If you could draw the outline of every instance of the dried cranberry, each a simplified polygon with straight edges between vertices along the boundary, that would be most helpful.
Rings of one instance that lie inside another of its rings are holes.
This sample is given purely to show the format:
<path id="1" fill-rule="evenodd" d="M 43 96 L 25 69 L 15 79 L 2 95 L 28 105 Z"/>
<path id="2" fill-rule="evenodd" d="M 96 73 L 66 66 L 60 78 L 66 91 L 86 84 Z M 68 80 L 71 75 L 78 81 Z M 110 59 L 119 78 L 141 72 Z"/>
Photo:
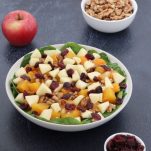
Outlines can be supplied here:
<path id="1" fill-rule="evenodd" d="M 116 101 L 117 106 L 118 105 L 121 105 L 123 103 L 123 99 L 118 98 Z"/>
<path id="2" fill-rule="evenodd" d="M 56 81 L 52 81 L 51 86 L 50 84 L 50 89 L 53 90 L 55 90 L 59 85 L 60 84 Z"/>
<path id="3" fill-rule="evenodd" d="M 66 81 L 63 85 L 63 88 L 68 89 L 72 88 L 71 87 L 71 83 L 67 82 Z"/>
<path id="4" fill-rule="evenodd" d="M 20 77 L 24 80 L 26 80 L 31 81 L 30 77 L 26 76 L 28 75 L 23 75 Z"/>
<path id="5" fill-rule="evenodd" d="M 91 73 L 89 72 L 94 72 L 95 70 L 95 68 L 91 68 L 86 72 Z"/>
<path id="6" fill-rule="evenodd" d="M 79 92 L 81 90 L 79 88 L 75 87 L 71 87 L 70 90 L 72 92 L 77 92 L 75 91 Z"/>
<path id="7" fill-rule="evenodd" d="M 89 101 L 91 100 L 89 100 L 86 105 L 87 110 L 94 108 L 93 107 L 93 103 L 91 102 Z"/>
<path id="8" fill-rule="evenodd" d="M 73 110 L 76 108 L 75 104 L 70 104 L 66 103 L 65 105 L 65 109 L 68 110 L 72 111 Z"/>
<path id="9" fill-rule="evenodd" d="M 46 54 L 42 54 L 42 58 L 46 58 L 48 56 Z"/>
<path id="10" fill-rule="evenodd" d="M 44 75 L 40 73 L 36 73 L 35 76 L 37 79 L 44 79 Z"/>
<path id="11" fill-rule="evenodd" d="M 137 143 L 136 142 L 136 138 L 132 136 L 128 135 L 127 136 L 127 144 L 132 147 L 135 147 Z"/>
<path id="12" fill-rule="evenodd" d="M 96 93 L 96 91 L 94 90 L 90 90 L 88 93 L 88 94 L 92 93 Z"/>
<path id="13" fill-rule="evenodd" d="M 93 81 L 97 82 L 98 81 L 99 81 L 98 77 L 95 76 L 93 79 Z"/>
<path id="14" fill-rule="evenodd" d="M 123 145 L 124 142 L 125 144 L 126 140 L 126 136 L 124 135 L 116 135 L 114 138 L 114 143 L 118 144 L 119 145 Z"/>
<path id="15" fill-rule="evenodd" d="M 67 93 L 69 94 L 64 94 L 62 97 L 62 99 L 68 100 L 72 95 L 73 94 Z"/>
<path id="16" fill-rule="evenodd" d="M 94 60 L 95 59 L 93 55 L 88 53 L 84 56 L 89 60 Z"/>
<path id="17" fill-rule="evenodd" d="M 27 73 L 33 70 L 32 69 L 31 67 L 30 67 L 26 67 L 25 69 Z"/>
<path id="18" fill-rule="evenodd" d="M 97 113 L 91 113 L 92 118 L 97 121 L 97 120 L 101 120 L 101 116 Z"/>
<path id="19" fill-rule="evenodd" d="M 83 112 L 87 111 L 86 110 L 83 106 L 79 105 L 78 104 L 77 108 L 79 111 Z"/>
<path id="20" fill-rule="evenodd" d="M 31 112 L 35 115 L 39 115 L 39 113 L 35 111 Z"/>
<path id="21" fill-rule="evenodd" d="M 65 68 L 65 64 L 61 61 L 57 63 L 59 64 L 57 65 L 61 68 L 59 69 L 64 69 Z"/>
<path id="22" fill-rule="evenodd" d="M 96 93 L 102 93 L 102 88 L 103 87 L 99 86 L 95 89 Z"/>
<path id="23" fill-rule="evenodd" d="M 111 71 L 111 68 L 106 65 L 101 65 L 102 68 L 106 71 Z"/>
<path id="24" fill-rule="evenodd" d="M 34 68 L 38 68 L 40 63 L 38 61 L 36 64 L 35 62 Z"/>
<path id="25" fill-rule="evenodd" d="M 127 84 L 125 83 L 121 83 L 119 84 L 120 88 L 126 89 L 127 88 Z"/>
<path id="26" fill-rule="evenodd" d="M 46 93 L 45 95 L 46 97 L 51 98 L 53 95 L 49 93 Z"/>
<path id="27" fill-rule="evenodd" d="M 87 82 L 85 81 L 89 79 L 89 78 L 85 73 L 81 73 L 80 78 L 82 81 Z"/>
<path id="28" fill-rule="evenodd" d="M 74 72 L 74 70 L 72 69 L 68 69 L 67 72 L 68 76 L 71 77 L 72 77 L 72 76 Z"/>
<path id="29" fill-rule="evenodd" d="M 24 103 L 22 103 L 21 105 L 20 103 L 20 108 L 23 110 L 28 110 L 29 109 L 29 105 Z"/>
<path id="30" fill-rule="evenodd" d="M 24 91 L 23 94 L 24 98 L 30 94 L 26 91 Z"/>
<path id="31" fill-rule="evenodd" d="M 66 54 L 70 51 L 67 49 L 66 49 L 61 52 L 61 56 L 64 57 L 66 55 L 68 55 Z"/>

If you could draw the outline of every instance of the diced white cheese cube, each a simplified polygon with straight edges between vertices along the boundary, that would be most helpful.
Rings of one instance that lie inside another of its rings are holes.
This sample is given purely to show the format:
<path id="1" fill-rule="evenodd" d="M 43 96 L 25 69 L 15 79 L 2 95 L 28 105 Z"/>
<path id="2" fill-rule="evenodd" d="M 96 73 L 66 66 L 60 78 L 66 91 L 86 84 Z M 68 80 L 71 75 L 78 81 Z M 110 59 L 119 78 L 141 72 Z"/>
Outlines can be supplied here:
<path id="1" fill-rule="evenodd" d="M 81 57 L 86 55 L 87 53 L 87 51 L 83 48 L 81 48 L 77 55 L 77 56 Z"/>
<path id="2" fill-rule="evenodd" d="M 54 92 L 58 92 L 62 89 L 63 85 L 64 84 L 59 84 L 59 85 L 54 91 Z"/>
<path id="3" fill-rule="evenodd" d="M 112 73 L 113 77 L 115 83 L 120 83 L 126 78 L 120 74 L 116 72 L 114 72 Z"/>
<path id="4" fill-rule="evenodd" d="M 113 86 L 111 80 L 107 77 L 105 77 L 105 88 L 113 88 Z"/>
<path id="5" fill-rule="evenodd" d="M 35 66 L 35 64 L 39 62 L 39 58 L 31 58 L 29 62 L 30 66 Z"/>
<path id="6" fill-rule="evenodd" d="M 101 75 L 105 78 L 106 77 L 108 77 L 108 79 L 111 75 L 111 71 L 107 71 Z"/>
<path id="7" fill-rule="evenodd" d="M 60 80 L 60 82 L 64 83 L 67 82 L 72 82 L 72 79 L 69 77 L 61 77 Z"/>
<path id="8" fill-rule="evenodd" d="M 59 71 L 59 68 L 55 69 L 49 72 L 50 76 L 54 78 L 58 75 Z"/>
<path id="9" fill-rule="evenodd" d="M 78 81 L 80 78 L 79 74 L 75 69 L 74 72 L 72 76 L 72 80 L 74 81 Z"/>
<path id="10" fill-rule="evenodd" d="M 79 57 L 73 57 L 73 58 L 77 64 L 80 64 L 81 60 Z"/>
<path id="11" fill-rule="evenodd" d="M 60 54 L 60 51 L 56 49 L 57 50 L 45 50 L 44 53 L 45 54 L 49 56 L 58 55 Z"/>
<path id="12" fill-rule="evenodd" d="M 89 94 L 90 99 L 93 104 L 95 104 L 97 102 L 102 102 L 102 93 L 96 94 L 98 93 L 93 93 Z"/>
<path id="13" fill-rule="evenodd" d="M 69 64 L 73 65 L 75 62 L 76 61 L 70 58 L 65 58 L 63 61 L 63 62 L 65 65 Z"/>
<path id="14" fill-rule="evenodd" d="M 96 83 L 92 83 L 92 84 L 88 86 L 88 91 L 96 89 L 98 86 L 101 86 L 100 82 L 94 82 Z"/>
<path id="15" fill-rule="evenodd" d="M 67 73 L 65 69 L 63 69 L 59 71 L 58 75 L 60 78 L 63 77 L 68 77 Z"/>
<path id="16" fill-rule="evenodd" d="M 81 113 L 82 118 L 91 118 L 92 116 L 91 115 L 92 111 L 86 110 L 85 112 Z"/>
<path id="17" fill-rule="evenodd" d="M 19 93 L 15 99 L 15 101 L 19 102 L 23 102 L 24 101 L 24 97 L 23 93 Z"/>
<path id="18" fill-rule="evenodd" d="M 109 102 L 106 102 L 102 103 L 98 105 L 98 109 L 99 109 L 101 113 L 104 113 L 107 109 L 109 106 Z"/>
<path id="19" fill-rule="evenodd" d="M 24 79 L 21 79 L 23 78 L 18 77 L 14 79 L 13 78 L 13 82 L 16 84 L 17 84 Z"/>
<path id="20" fill-rule="evenodd" d="M 23 75 L 27 74 L 25 69 L 22 67 L 18 69 L 15 74 L 17 78 L 18 77 L 19 77 Z"/>
<path id="21" fill-rule="evenodd" d="M 73 100 L 73 101 L 75 105 L 78 105 L 84 97 L 83 95 L 80 95 Z"/>
<path id="22" fill-rule="evenodd" d="M 101 56 L 97 53 L 93 53 L 93 55 L 95 59 L 99 59 L 100 57 Z"/>
<path id="23" fill-rule="evenodd" d="M 90 61 L 85 61 L 84 64 L 84 68 L 87 70 L 92 68 L 96 66 L 95 65 L 92 61 L 88 60 Z"/>
<path id="24" fill-rule="evenodd" d="M 44 74 L 50 71 L 52 68 L 49 64 L 39 64 L 39 67 L 42 74 Z"/>
<path id="25" fill-rule="evenodd" d="M 47 54 L 47 56 L 44 61 L 45 64 L 48 64 L 50 61 L 53 65 L 53 59 L 49 56 Z"/>
<path id="26" fill-rule="evenodd" d="M 46 80 L 45 83 L 47 87 L 51 87 L 50 86 L 52 82 L 52 80 Z"/>
<path id="27" fill-rule="evenodd" d="M 25 98 L 26 100 L 30 107 L 31 106 L 33 105 L 31 104 L 38 103 L 39 97 L 38 95 L 32 95 L 28 96 L 25 96 Z"/>
<path id="28" fill-rule="evenodd" d="M 50 89 L 46 84 L 42 83 L 38 89 L 36 93 L 37 95 L 42 96 L 40 95 L 45 95 L 46 93 L 51 94 L 52 93 Z"/>
<path id="29" fill-rule="evenodd" d="M 51 118 L 52 113 L 52 109 L 45 109 L 45 111 L 44 109 L 40 115 L 40 117 L 46 119 L 46 120 L 50 120 Z"/>
<path id="30" fill-rule="evenodd" d="M 39 50 L 37 49 L 35 49 L 32 54 L 31 57 L 32 58 L 41 58 L 41 54 Z"/>
<path id="31" fill-rule="evenodd" d="M 82 73 L 86 73 L 87 75 L 87 73 L 84 67 L 82 66 L 84 65 L 76 65 L 76 70 L 78 71 L 79 75 Z"/>
<path id="32" fill-rule="evenodd" d="M 100 73 L 96 71 L 90 73 L 88 73 L 88 77 L 91 78 L 89 79 L 93 81 L 94 79 L 94 77 L 96 77 L 100 76 Z"/>
<path id="33" fill-rule="evenodd" d="M 77 69 L 77 65 L 75 65 L 67 64 L 66 66 L 66 70 L 71 69 L 76 70 Z"/>
<path id="34" fill-rule="evenodd" d="M 85 81 L 79 80 L 76 82 L 76 87 L 80 89 L 85 89 L 88 85 L 88 83 L 83 82 Z"/>
<path id="35" fill-rule="evenodd" d="M 51 106 L 51 107 L 53 110 L 53 111 L 57 112 L 61 111 L 61 107 L 60 107 L 59 103 L 53 103 Z"/>

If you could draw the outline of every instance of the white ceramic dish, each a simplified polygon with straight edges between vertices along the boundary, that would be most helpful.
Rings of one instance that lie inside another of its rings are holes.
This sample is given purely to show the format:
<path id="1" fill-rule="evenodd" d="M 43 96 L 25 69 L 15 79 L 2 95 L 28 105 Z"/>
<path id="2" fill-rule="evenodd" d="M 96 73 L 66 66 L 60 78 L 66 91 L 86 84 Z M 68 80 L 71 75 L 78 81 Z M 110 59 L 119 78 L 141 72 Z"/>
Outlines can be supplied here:
<path id="1" fill-rule="evenodd" d="M 90 0 L 82 0 L 81 5 L 82 12 L 85 20 L 86 20 L 87 24 L 91 26 L 93 28 L 99 31 L 107 33 L 113 33 L 121 31 L 127 28 L 133 21 L 136 15 L 138 8 L 137 4 L 135 0 L 131 0 L 132 2 L 133 7 L 134 11 L 133 14 L 128 17 L 121 20 L 110 21 L 102 20 L 95 18 L 86 13 L 85 8 L 85 4 Z"/>
<path id="2" fill-rule="evenodd" d="M 107 151 L 106 146 L 107 148 L 107 144 L 109 141 L 110 140 L 115 136 L 118 135 L 122 135 L 120 134 L 125 135 L 135 136 L 135 137 L 140 144 L 144 146 L 144 151 L 146 151 L 146 147 L 144 143 L 141 139 L 142 138 L 140 138 L 137 136 L 133 134 L 124 132 L 119 132 L 121 133 L 117 133 L 112 135 L 108 137 L 104 144 L 104 151 Z"/>
<path id="3" fill-rule="evenodd" d="M 61 131 L 81 131 L 91 129 L 101 125 L 107 122 L 113 118 L 123 110 L 129 101 L 132 93 L 132 80 L 130 74 L 125 66 L 116 58 L 112 55 L 106 52 L 105 52 L 108 56 L 112 62 L 114 62 L 118 63 L 121 68 L 125 71 L 127 78 L 127 88 L 126 90 L 127 94 L 124 99 L 123 102 L 123 103 L 118 110 L 113 113 L 113 114 L 106 118 L 102 120 L 87 124 L 81 125 L 63 125 L 51 123 L 44 121 L 38 119 L 33 117 L 26 113 L 21 109 L 19 108 L 15 102 L 15 101 L 10 88 L 10 83 L 9 83 L 11 79 L 12 79 L 15 72 L 20 66 L 20 65 L 22 61 L 23 57 L 18 60 L 11 68 L 8 73 L 6 79 L 6 91 L 11 103 L 19 112 L 20 113 L 26 118 L 36 124 L 43 127 L 54 130 Z M 89 50 L 91 49 L 91 50 L 93 49 L 99 52 L 104 52 L 101 50 L 90 46 L 82 45 L 84 47 Z M 64 45 L 62 44 L 57 44 L 52 46 L 59 48 Z"/>

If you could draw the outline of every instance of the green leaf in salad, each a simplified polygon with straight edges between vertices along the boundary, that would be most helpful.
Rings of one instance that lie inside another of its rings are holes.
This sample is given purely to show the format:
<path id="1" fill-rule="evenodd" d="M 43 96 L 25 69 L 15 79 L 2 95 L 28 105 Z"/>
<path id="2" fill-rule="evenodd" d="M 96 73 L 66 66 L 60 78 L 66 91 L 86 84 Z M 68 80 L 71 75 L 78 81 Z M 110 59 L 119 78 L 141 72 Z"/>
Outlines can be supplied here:
<path id="1" fill-rule="evenodd" d="M 27 54 L 26 54 L 23 59 L 21 63 L 20 67 L 24 67 L 29 63 L 31 55 L 31 53 Z"/>
<path id="2" fill-rule="evenodd" d="M 117 63 L 109 63 L 108 66 L 114 70 L 116 71 L 123 76 L 125 76 L 125 72 L 121 69 Z"/>
<path id="3" fill-rule="evenodd" d="M 46 46 L 39 48 L 40 53 L 43 54 L 44 54 L 44 51 L 47 50 L 56 50 L 56 48 L 50 45 L 49 45 L 47 46 Z"/>
<path id="4" fill-rule="evenodd" d="M 97 53 L 100 54 L 95 50 L 89 50 L 88 53 L 90 54 Z"/>
<path id="5" fill-rule="evenodd" d="M 23 59 L 21 64 L 20 67 L 24 67 L 29 63 L 30 59 L 32 53 L 28 53 L 30 54 L 26 54 Z M 47 50 L 55 50 L 56 48 L 50 45 L 49 45 L 47 46 L 46 46 L 39 48 L 39 50 L 41 54 L 44 54 L 44 51 Z"/>
<path id="6" fill-rule="evenodd" d="M 108 64 L 110 63 L 110 61 L 106 53 L 102 52 L 103 53 L 100 53 L 101 58 Z"/>
<path id="7" fill-rule="evenodd" d="M 81 124 L 85 124 L 92 123 L 92 120 L 90 119 L 85 119 L 81 121 Z"/>
<path id="8" fill-rule="evenodd" d="M 120 105 L 117 105 L 115 109 L 111 112 L 107 112 L 106 110 L 106 112 L 102 114 L 105 118 L 109 116 L 119 109 Z"/>
<path id="9" fill-rule="evenodd" d="M 63 50 L 70 47 L 76 54 L 79 52 L 81 48 L 84 48 L 78 44 L 74 42 L 67 42 L 69 43 L 65 43 L 63 47 L 60 49 Z"/>
<path id="10" fill-rule="evenodd" d="M 16 86 L 11 79 L 10 86 L 11 90 L 14 97 L 15 99 L 16 97 L 19 93 L 16 88 Z"/>

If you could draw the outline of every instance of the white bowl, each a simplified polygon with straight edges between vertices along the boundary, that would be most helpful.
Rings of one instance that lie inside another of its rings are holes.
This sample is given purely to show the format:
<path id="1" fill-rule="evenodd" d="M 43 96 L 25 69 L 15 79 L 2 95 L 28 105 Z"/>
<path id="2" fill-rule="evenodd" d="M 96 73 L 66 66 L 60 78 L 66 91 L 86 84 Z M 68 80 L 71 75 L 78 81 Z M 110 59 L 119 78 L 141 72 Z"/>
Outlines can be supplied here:
<path id="1" fill-rule="evenodd" d="M 81 5 L 82 12 L 85 19 L 88 25 L 89 25 L 93 28 L 99 31 L 107 33 L 113 33 L 121 31 L 127 28 L 133 21 L 136 15 L 138 8 L 137 4 L 135 0 L 131 0 L 132 2 L 133 7 L 134 11 L 133 11 L 132 15 L 131 15 L 128 17 L 121 20 L 112 20 L 114 21 L 101 20 L 93 17 L 86 13 L 85 8 L 85 4 L 90 0 L 82 0 Z"/>
<path id="2" fill-rule="evenodd" d="M 106 53 L 112 62 L 114 62 L 118 63 L 121 68 L 125 71 L 127 78 L 127 88 L 126 90 L 127 94 L 124 99 L 123 102 L 123 103 L 118 110 L 113 113 L 113 114 L 106 118 L 102 120 L 87 124 L 81 125 L 63 125 L 59 124 L 51 123 L 44 121 L 38 119 L 33 117 L 26 113 L 21 109 L 19 108 L 15 102 L 15 101 L 10 88 L 10 80 L 12 79 L 15 72 L 20 66 L 21 63 L 23 59 L 23 57 L 18 60 L 11 68 L 8 73 L 6 79 L 6 91 L 12 105 L 26 118 L 36 124 L 43 127 L 54 130 L 61 131 L 81 131 L 91 129 L 101 125 L 109 121 L 110 120 L 122 111 L 125 107 L 129 101 L 130 98 L 132 93 L 132 80 L 130 75 L 126 67 L 116 58 L 110 54 L 106 52 L 104 53 Z M 82 45 L 84 47 L 89 50 L 91 49 L 91 50 L 93 49 L 99 52 L 105 52 L 103 51 L 101 50 L 90 46 Z M 59 48 L 64 45 L 62 44 L 57 44 L 52 46 Z"/>
<path id="3" fill-rule="evenodd" d="M 124 132 L 119 132 L 121 133 L 116 133 L 107 138 L 107 139 L 104 144 L 104 151 L 107 151 L 107 144 L 109 141 L 110 140 L 117 135 L 127 135 L 134 136 L 140 144 L 144 146 L 144 151 L 146 151 L 146 147 L 144 143 L 141 138 L 140 138 L 137 136 L 133 134 Z"/>

